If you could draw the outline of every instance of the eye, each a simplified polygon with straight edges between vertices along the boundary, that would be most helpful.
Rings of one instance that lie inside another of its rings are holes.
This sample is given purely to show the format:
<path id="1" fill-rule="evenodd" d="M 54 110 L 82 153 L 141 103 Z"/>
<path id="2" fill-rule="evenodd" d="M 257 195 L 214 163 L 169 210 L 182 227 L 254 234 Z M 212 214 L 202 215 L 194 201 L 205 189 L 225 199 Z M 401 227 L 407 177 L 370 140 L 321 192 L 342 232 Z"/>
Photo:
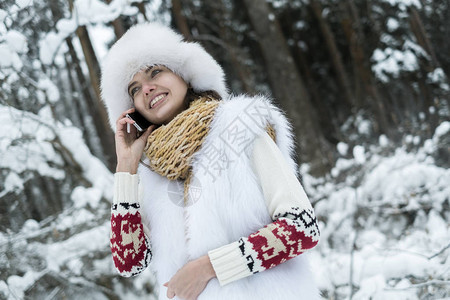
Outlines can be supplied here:
<path id="1" fill-rule="evenodd" d="M 154 77 L 161 72 L 162 72 L 162 69 L 154 69 L 151 73 L 151 77 L 153 78 Z"/>
<path id="2" fill-rule="evenodd" d="M 130 91 L 130 95 L 133 99 L 134 97 L 134 96 L 139 89 L 139 87 L 133 87 Z"/>

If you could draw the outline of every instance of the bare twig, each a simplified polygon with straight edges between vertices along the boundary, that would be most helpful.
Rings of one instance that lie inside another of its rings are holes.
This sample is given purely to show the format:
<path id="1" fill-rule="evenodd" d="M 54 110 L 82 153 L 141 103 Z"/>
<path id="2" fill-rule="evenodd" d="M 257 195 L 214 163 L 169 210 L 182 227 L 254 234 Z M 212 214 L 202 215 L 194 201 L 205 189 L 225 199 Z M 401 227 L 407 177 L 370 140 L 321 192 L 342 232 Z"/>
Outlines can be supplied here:
<path id="1" fill-rule="evenodd" d="M 358 237 L 358 232 L 356 229 L 352 245 L 351 253 L 350 266 L 350 276 L 349 280 L 350 290 L 350 294 L 349 299 L 351 300 L 353 296 L 354 292 L 353 276 L 354 262 L 354 254 L 356 246 L 356 242 Z"/>
<path id="2" fill-rule="evenodd" d="M 229 47 L 223 40 L 216 37 L 212 35 L 206 34 L 200 34 L 196 36 L 195 35 L 195 39 L 199 41 L 208 41 L 212 42 L 225 49 L 228 49 Z"/>
<path id="3" fill-rule="evenodd" d="M 436 253 L 430 256 L 425 255 L 421 253 L 409 250 L 404 249 L 390 248 L 376 248 L 379 250 L 390 251 L 403 252 L 419 256 L 427 259 L 430 260 L 436 257 L 442 253 L 446 250 L 450 248 L 450 243 Z"/>
<path id="4" fill-rule="evenodd" d="M 353 296 L 354 292 L 353 276 L 354 262 L 354 254 L 356 247 L 356 242 L 358 237 L 358 233 L 359 233 L 356 226 L 355 226 L 357 216 L 354 214 L 359 210 L 357 209 L 358 205 L 358 190 L 356 187 L 355 192 L 355 204 L 356 208 L 353 210 L 352 221 L 352 226 L 354 230 L 354 235 L 350 256 L 351 256 L 350 261 L 350 276 L 349 280 L 350 290 L 350 294 L 349 299 L 351 300 Z"/>
<path id="5" fill-rule="evenodd" d="M 55 287 L 52 291 L 45 299 L 46 300 L 50 300 L 52 299 L 60 292 L 61 288 L 59 287 Z"/>
<path id="6" fill-rule="evenodd" d="M 433 255 L 427 258 L 429 259 L 429 260 L 437 256 L 442 253 L 449 248 L 450 248 L 450 243 L 442 249 L 440 251 Z"/>
<path id="7" fill-rule="evenodd" d="M 414 288 L 418 288 L 431 285 L 450 285 L 450 281 L 440 280 L 431 280 L 429 281 L 417 284 L 412 284 L 411 286 L 403 288 L 384 288 L 384 290 L 396 290 L 396 291 L 413 289 Z"/>

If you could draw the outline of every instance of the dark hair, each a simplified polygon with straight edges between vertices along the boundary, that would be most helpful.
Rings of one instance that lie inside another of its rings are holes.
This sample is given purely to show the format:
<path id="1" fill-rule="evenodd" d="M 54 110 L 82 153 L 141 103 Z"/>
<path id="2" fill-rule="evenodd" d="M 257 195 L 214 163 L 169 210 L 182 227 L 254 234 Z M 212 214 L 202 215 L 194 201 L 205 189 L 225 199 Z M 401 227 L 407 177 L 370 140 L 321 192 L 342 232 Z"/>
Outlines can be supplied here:
<path id="1" fill-rule="evenodd" d="M 196 99 L 202 97 L 210 97 L 218 100 L 222 100 L 221 96 L 216 92 L 212 90 L 210 90 L 202 92 L 195 92 L 192 87 L 189 87 L 187 91 L 187 93 L 185 97 L 186 101 L 186 104 L 189 106 L 190 103 Z"/>

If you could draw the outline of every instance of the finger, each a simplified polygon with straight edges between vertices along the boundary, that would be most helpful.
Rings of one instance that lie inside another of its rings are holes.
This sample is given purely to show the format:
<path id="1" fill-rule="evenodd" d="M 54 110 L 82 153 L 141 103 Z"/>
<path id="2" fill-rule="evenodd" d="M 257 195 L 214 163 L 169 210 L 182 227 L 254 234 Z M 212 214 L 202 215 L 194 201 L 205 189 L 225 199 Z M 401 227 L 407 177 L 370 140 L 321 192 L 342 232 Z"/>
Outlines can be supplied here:
<path id="1" fill-rule="evenodd" d="M 134 106 L 133 108 L 131 108 L 121 113 L 121 114 L 117 120 L 117 121 L 125 117 L 127 115 L 125 114 L 131 113 L 135 111 L 135 110 Z"/>
<path id="2" fill-rule="evenodd" d="M 125 124 L 134 124 L 135 122 L 135 121 L 126 117 L 123 118 L 118 120 L 116 124 L 116 127 L 118 131 L 125 130 Z"/>
<path id="3" fill-rule="evenodd" d="M 170 282 L 167 282 L 162 285 L 168 287 L 168 283 Z"/>
<path id="4" fill-rule="evenodd" d="M 135 121 L 129 118 L 125 117 L 123 118 L 117 121 L 119 122 L 116 123 L 121 124 L 129 123 L 131 124 L 135 123 Z"/>
<path id="5" fill-rule="evenodd" d="M 156 126 L 157 125 L 153 124 L 139 137 L 145 141 L 147 140 L 149 136 L 153 131 Z"/>
<path id="6" fill-rule="evenodd" d="M 168 289 L 167 293 L 167 297 L 170 299 L 171 299 L 176 296 L 175 295 L 175 294 L 172 290 Z"/>

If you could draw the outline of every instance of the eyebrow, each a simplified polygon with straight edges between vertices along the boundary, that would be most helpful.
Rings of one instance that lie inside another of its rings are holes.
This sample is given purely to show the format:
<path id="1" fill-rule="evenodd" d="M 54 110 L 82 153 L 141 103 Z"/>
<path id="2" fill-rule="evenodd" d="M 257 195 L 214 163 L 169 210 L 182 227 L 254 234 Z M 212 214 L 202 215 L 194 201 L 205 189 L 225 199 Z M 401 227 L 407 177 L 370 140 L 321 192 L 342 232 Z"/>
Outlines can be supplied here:
<path id="1" fill-rule="evenodd" d="M 127 90 L 128 94 L 131 96 L 130 90 L 136 83 L 137 85 L 137 81 L 134 81 L 132 82 L 128 85 Z M 147 74 L 149 73 L 147 72 L 150 72 L 152 68 L 153 70 L 154 66 L 151 66 L 144 71 L 146 75 Z"/>

